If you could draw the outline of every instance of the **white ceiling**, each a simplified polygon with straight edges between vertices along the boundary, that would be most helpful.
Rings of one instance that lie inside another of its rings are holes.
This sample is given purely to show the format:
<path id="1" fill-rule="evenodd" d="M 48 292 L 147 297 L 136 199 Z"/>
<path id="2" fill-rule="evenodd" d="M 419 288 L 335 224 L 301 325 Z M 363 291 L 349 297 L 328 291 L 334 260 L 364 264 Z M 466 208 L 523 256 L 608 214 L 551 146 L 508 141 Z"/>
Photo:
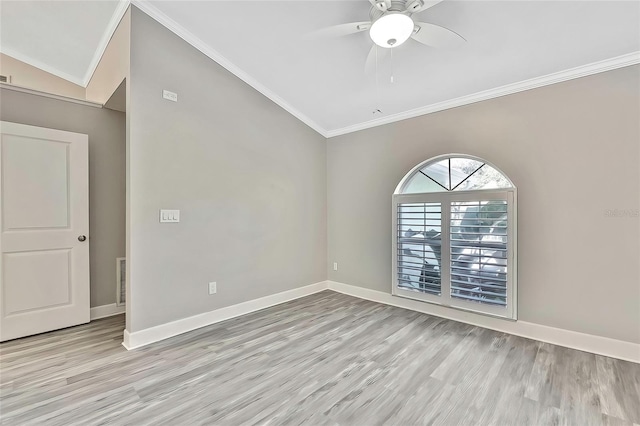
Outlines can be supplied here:
<path id="1" fill-rule="evenodd" d="M 86 85 L 128 3 L 116 0 L 104 1 L 69 1 L 41 0 L 36 1 L 24 0 L 16 1 L 0 0 L 0 52 L 59 76 L 80 85 Z"/>
<path id="2" fill-rule="evenodd" d="M 436 50 L 410 40 L 394 50 L 393 63 L 395 83 L 389 82 L 391 62 L 387 56 L 380 63 L 377 90 L 375 74 L 365 74 L 364 62 L 372 44 L 366 32 L 334 39 L 307 40 L 304 35 L 321 28 L 346 22 L 368 20 L 370 4 L 367 0 L 336 1 L 133 1 L 140 7 L 236 74 L 323 134 L 332 135 L 463 103 L 523 89 L 640 61 L 640 1 L 445 1 L 418 15 L 417 19 L 451 28 L 467 39 L 467 44 L 452 50 Z M 89 72 L 92 53 L 100 39 L 100 26 L 108 31 L 109 20 L 116 13 L 114 3 L 81 1 L 53 7 L 54 2 L 26 2 L 29 6 L 6 6 L 2 0 L 2 43 L 53 68 L 78 78 Z M 21 24 L 13 23 L 6 28 L 5 10 L 9 10 Z M 88 15 L 91 23 L 81 22 Z M 21 35 L 28 31 L 27 42 Z M 576 67 L 581 69 L 562 73 Z M 372 112 L 381 109 L 382 115 Z"/>

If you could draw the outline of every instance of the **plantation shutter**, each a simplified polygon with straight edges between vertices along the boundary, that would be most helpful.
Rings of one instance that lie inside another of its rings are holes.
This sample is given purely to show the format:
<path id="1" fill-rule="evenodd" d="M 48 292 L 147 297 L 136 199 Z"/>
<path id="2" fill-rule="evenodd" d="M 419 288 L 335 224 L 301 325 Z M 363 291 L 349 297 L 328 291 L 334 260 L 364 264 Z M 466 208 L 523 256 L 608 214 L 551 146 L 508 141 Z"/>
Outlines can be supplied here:
<path id="1" fill-rule="evenodd" d="M 393 224 L 394 236 L 394 279 L 393 294 L 453 307 L 509 318 L 516 318 L 514 277 L 515 273 L 514 251 L 515 237 L 514 192 L 507 191 L 476 191 L 417 194 L 398 194 L 394 196 Z"/>
<path id="2" fill-rule="evenodd" d="M 397 205 L 396 235 L 397 241 L 397 285 L 402 289 L 435 295 L 440 295 L 442 290 L 441 286 L 442 242 L 442 204 L 435 202 L 421 202 L 417 203 L 402 203 Z"/>
<path id="3" fill-rule="evenodd" d="M 451 248 L 450 267 L 451 285 L 450 289 L 452 298 L 473 301 L 483 304 L 498 306 L 507 306 L 508 230 L 508 205 L 506 200 L 481 200 L 479 201 L 455 201 L 450 204 L 450 220 L 449 235 Z"/>

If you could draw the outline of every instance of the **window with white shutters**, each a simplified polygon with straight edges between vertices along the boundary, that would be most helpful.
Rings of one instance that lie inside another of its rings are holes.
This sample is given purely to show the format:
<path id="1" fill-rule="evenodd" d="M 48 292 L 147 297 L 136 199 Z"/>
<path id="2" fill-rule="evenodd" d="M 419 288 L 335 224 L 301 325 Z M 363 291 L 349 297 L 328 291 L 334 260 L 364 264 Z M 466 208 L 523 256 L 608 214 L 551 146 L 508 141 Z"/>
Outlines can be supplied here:
<path id="1" fill-rule="evenodd" d="M 516 263 L 515 254 L 516 188 L 506 176 L 481 159 L 457 155 L 436 158 L 419 165 L 403 179 L 393 197 L 393 294 L 400 296 L 513 319 L 517 317 L 516 300 Z"/>
<path id="2" fill-rule="evenodd" d="M 439 295 L 441 294 L 441 205 L 437 203 L 405 203 L 397 206 L 397 216 L 398 224 L 397 235 L 398 243 L 397 247 L 398 271 L 398 286 L 407 290 Z"/>

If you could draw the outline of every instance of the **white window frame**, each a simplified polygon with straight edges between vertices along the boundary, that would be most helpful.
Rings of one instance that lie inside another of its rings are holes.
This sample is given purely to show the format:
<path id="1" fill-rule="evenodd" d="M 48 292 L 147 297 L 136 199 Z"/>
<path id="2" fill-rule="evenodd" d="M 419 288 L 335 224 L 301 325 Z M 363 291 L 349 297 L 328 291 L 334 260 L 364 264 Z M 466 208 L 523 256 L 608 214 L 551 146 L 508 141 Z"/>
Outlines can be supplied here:
<path id="1" fill-rule="evenodd" d="M 439 161 L 444 158 L 462 157 L 481 161 L 499 171 L 496 167 L 482 159 L 465 155 L 453 154 L 431 159 L 415 167 L 401 182 L 392 198 L 392 295 L 486 315 L 513 320 L 517 320 L 517 190 L 515 186 L 503 189 L 417 193 L 404 194 L 400 193 L 412 176 L 428 164 Z M 490 201 L 492 200 L 505 200 L 507 204 L 507 306 L 503 307 L 460 299 L 451 296 L 450 291 L 451 281 L 451 251 L 450 247 L 451 203 L 461 201 Z M 398 205 L 408 203 L 441 203 L 441 296 L 422 292 L 403 289 L 398 286 Z"/>

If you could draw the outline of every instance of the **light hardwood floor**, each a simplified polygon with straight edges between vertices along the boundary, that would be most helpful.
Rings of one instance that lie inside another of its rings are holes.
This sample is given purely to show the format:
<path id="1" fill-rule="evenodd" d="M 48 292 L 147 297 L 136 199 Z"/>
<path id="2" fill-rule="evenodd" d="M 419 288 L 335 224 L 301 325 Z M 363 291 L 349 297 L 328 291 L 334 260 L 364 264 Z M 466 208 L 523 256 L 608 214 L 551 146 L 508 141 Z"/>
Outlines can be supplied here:
<path id="1" fill-rule="evenodd" d="M 0 407 L 3 424 L 210 425 L 271 424 L 410 425 L 416 424 L 465 425 L 543 425 L 550 424 L 593 425 L 640 425 L 640 365 L 555 346 L 327 291 L 178 336 L 128 353 L 121 345 L 124 317 L 118 316 L 76 327 L 0 344 Z"/>

